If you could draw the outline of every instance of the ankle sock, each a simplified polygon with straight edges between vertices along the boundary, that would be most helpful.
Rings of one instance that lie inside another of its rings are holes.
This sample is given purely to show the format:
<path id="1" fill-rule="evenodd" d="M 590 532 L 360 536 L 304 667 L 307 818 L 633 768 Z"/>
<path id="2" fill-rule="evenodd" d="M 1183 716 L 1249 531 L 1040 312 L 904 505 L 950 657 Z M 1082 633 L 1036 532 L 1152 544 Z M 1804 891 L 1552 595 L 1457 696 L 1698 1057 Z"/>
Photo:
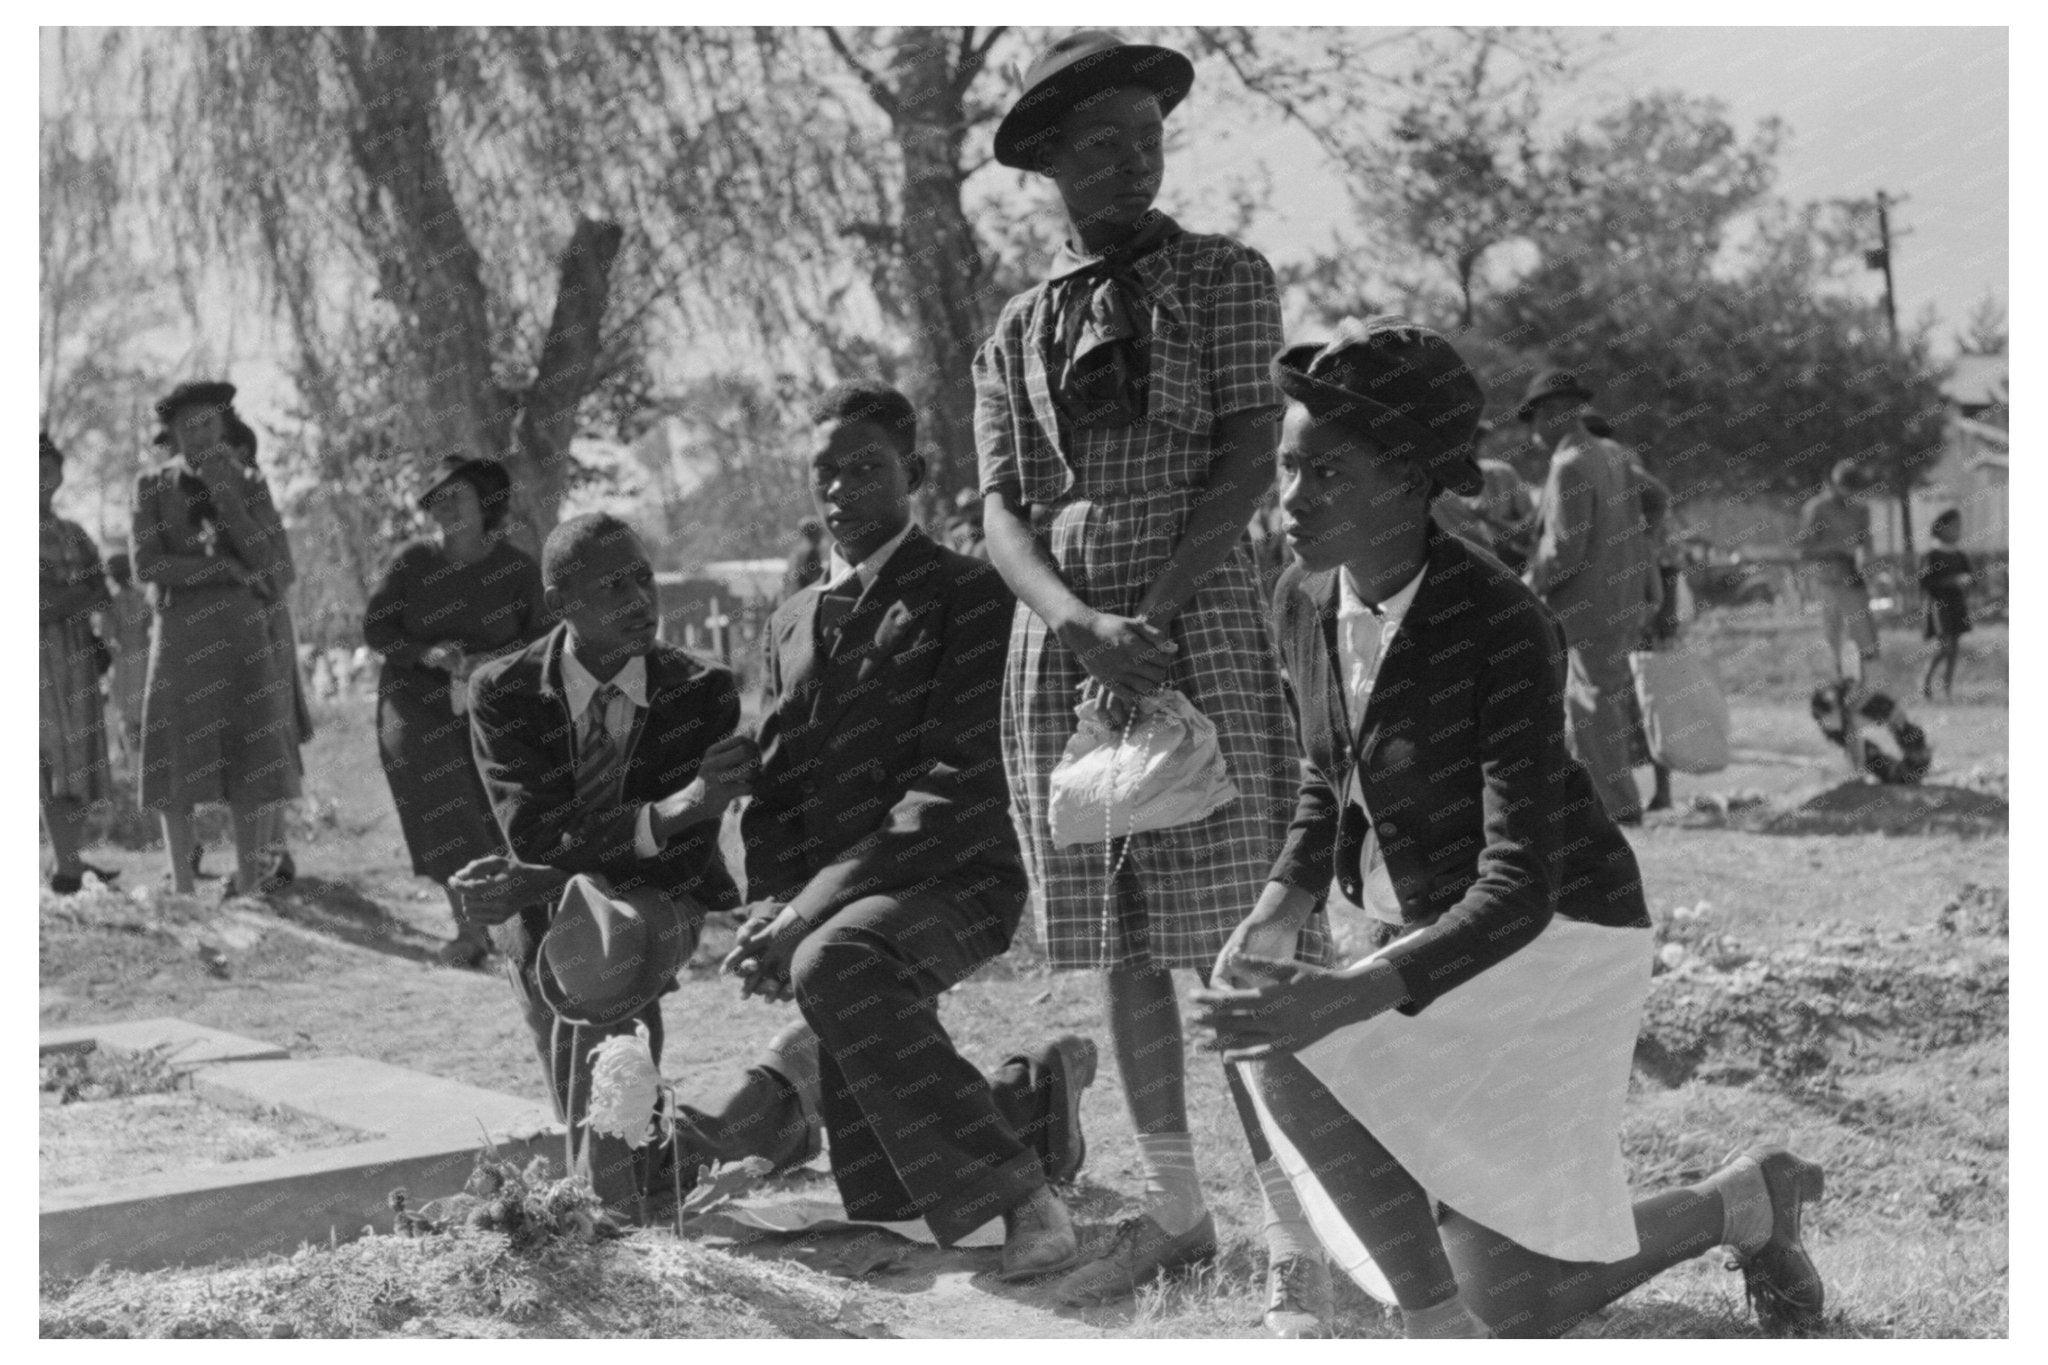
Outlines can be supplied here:
<path id="1" fill-rule="evenodd" d="M 1270 1159 L 1257 1163 L 1255 1170 L 1261 1187 L 1264 1221 L 1263 1231 L 1270 1264 L 1291 1256 L 1322 1260 L 1323 1250 L 1319 1240 L 1307 1220 L 1296 1193 L 1276 1159 Z"/>
<path id="2" fill-rule="evenodd" d="M 1202 1218 L 1207 1209 L 1200 1188 L 1191 1134 L 1179 1133 L 1136 1135 L 1145 1172 L 1144 1209 L 1170 1235 L 1178 1237 L 1190 1231 Z"/>
<path id="3" fill-rule="evenodd" d="M 1746 1156 L 1735 1160 L 1693 1188 L 1721 1200 L 1723 1212 L 1723 1244 L 1741 1253 L 1752 1253 L 1768 1242 L 1773 1226 L 1773 1213 L 1769 1191 L 1759 1164 Z"/>
<path id="4" fill-rule="evenodd" d="M 1443 1303 L 1422 1309 L 1402 1309 L 1403 1335 L 1409 1339 L 1489 1339 L 1494 1334 L 1472 1313 L 1461 1298 L 1455 1296 Z"/>

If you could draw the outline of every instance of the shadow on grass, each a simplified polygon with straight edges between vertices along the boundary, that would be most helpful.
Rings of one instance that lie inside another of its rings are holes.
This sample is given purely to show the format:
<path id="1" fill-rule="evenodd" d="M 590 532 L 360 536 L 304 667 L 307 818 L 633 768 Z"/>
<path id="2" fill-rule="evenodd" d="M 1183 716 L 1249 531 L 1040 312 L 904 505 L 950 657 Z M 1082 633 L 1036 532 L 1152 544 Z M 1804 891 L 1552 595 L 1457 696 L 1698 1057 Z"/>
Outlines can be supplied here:
<path id="1" fill-rule="evenodd" d="M 349 884 L 301 874 L 287 890 L 272 897 L 270 904 L 278 917 L 300 927 L 388 955 L 431 964 L 443 941 L 418 930 Z"/>

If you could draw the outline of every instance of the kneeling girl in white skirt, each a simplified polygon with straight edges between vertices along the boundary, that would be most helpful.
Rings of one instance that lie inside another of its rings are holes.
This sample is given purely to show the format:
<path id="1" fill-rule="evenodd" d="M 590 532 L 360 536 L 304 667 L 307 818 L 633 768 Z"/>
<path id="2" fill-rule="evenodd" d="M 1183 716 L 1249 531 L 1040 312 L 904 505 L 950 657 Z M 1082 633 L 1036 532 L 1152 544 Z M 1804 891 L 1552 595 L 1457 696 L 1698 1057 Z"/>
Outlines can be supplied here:
<path id="1" fill-rule="evenodd" d="M 1274 628 L 1293 689 L 1306 767 L 1289 841 L 1258 904 L 1222 952 L 1199 1018 L 1227 1058 L 1245 1063 L 1265 1128 L 1325 1247 L 1365 1290 L 1402 1308 L 1408 1336 L 1555 1336 L 1665 1268 L 1730 1245 L 1762 1324 L 1777 1332 L 1818 1323 L 1823 1287 L 1799 1240 L 1802 1206 L 1821 1193 L 1822 1170 L 1778 1147 L 1754 1147 L 1699 1184 L 1632 1201 L 1618 1137 L 1636 1032 L 1650 976 L 1652 940 L 1636 859 L 1564 742 L 1565 643 L 1555 618 L 1497 561 L 1436 527 L 1427 507 L 1441 489 L 1465 495 L 1480 485 L 1472 447 L 1484 393 L 1446 339 L 1401 318 L 1346 321 L 1332 344 L 1291 347 L 1274 364 L 1290 402 L 1280 452 L 1288 537 L 1298 557 L 1275 591 Z M 1334 878 L 1375 920 L 1369 957 L 1335 972 L 1292 961 L 1295 936 Z"/>

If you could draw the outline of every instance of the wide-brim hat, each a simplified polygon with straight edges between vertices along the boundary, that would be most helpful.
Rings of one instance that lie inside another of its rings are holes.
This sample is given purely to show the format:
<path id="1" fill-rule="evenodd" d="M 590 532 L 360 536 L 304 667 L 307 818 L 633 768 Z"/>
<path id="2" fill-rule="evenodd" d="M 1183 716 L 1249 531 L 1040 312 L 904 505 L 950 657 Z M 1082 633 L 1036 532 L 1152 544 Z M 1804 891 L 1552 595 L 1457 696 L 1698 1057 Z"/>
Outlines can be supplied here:
<path id="1" fill-rule="evenodd" d="M 1539 404 L 1551 400 L 1590 401 L 1594 395 L 1592 390 L 1578 379 L 1574 372 L 1562 369 L 1552 369 L 1540 373 L 1533 379 L 1523 399 L 1514 412 L 1519 421 L 1528 421 Z"/>
<path id="2" fill-rule="evenodd" d="M 230 406 L 237 392 L 233 384 L 222 381 L 199 380 L 180 383 L 170 393 L 155 403 L 154 410 L 159 422 L 170 425 L 185 408 L 202 405 L 223 408 Z"/>
<path id="3" fill-rule="evenodd" d="M 509 494 L 511 483 L 510 474 L 500 462 L 488 458 L 451 455 L 440 460 L 416 497 L 416 505 L 423 509 L 431 497 L 452 482 L 459 479 L 469 482 L 476 490 L 480 503 L 487 506 Z"/>
<path id="4" fill-rule="evenodd" d="M 1400 316 L 1382 315 L 1365 320 L 1345 319 L 1330 342 L 1296 345 L 1282 351 L 1272 363 L 1274 378 L 1286 396 L 1306 406 L 1318 419 L 1340 422 L 1369 436 L 1384 455 L 1419 462 L 1437 483 L 1462 497 L 1477 494 L 1484 482 L 1475 458 L 1476 439 L 1485 401 L 1483 388 L 1451 343 L 1440 334 Z"/>
<path id="5" fill-rule="evenodd" d="M 1162 115 L 1170 113 L 1188 94 L 1195 74 L 1191 60 L 1169 48 L 1128 43 L 1107 30 L 1087 29 L 1071 33 L 1052 44 L 1026 72 L 1023 92 L 1001 121 L 993 140 L 997 162 L 1015 169 L 1033 169 L 1037 153 L 1082 98 L 1110 89 L 1133 85 L 1151 90 L 1158 98 Z"/>
<path id="6" fill-rule="evenodd" d="M 670 895 L 649 885 L 617 893 L 602 879 L 580 874 L 571 878 L 562 892 L 554 916 L 537 950 L 534 975 L 539 994 L 556 1017 L 579 1026 L 608 1027 L 631 1018 L 662 995 L 688 960 L 695 945 L 696 928 Z"/>

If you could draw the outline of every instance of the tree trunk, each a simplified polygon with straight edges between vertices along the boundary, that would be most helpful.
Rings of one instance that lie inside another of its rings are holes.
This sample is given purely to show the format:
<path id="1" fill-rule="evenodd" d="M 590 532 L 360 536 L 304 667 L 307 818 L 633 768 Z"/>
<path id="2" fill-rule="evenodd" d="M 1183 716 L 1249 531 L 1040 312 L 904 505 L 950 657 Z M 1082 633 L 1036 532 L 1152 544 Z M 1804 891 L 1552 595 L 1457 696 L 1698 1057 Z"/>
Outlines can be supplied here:
<path id="1" fill-rule="evenodd" d="M 524 393 L 519 439 L 508 461 L 519 496 L 521 517 L 537 543 L 555 523 L 567 483 L 569 444 L 574 435 L 578 405 L 596 383 L 602 318 L 608 302 L 612 268 L 624 235 L 619 224 L 580 218 L 562 257 L 555 309 L 532 386 Z"/>
<path id="2" fill-rule="evenodd" d="M 888 111 L 903 161 L 904 181 L 896 267 L 913 347 L 914 369 L 906 384 L 925 419 L 923 444 L 928 461 L 927 506 L 950 505 L 954 493 L 975 484 L 972 361 L 992 319 L 986 292 L 990 279 L 962 203 L 965 80 L 956 61 L 956 30 L 908 26 L 897 32 L 889 61 L 895 96 Z"/>
<path id="3" fill-rule="evenodd" d="M 413 417 L 429 452 L 495 458 L 504 456 L 513 414 L 512 400 L 493 381 L 487 301 L 478 258 L 451 192 L 434 125 L 433 29 L 341 30 L 363 118 L 352 140 L 352 153 L 373 190 L 361 212 L 386 296 L 410 322 L 427 400 Z"/>
<path id="4" fill-rule="evenodd" d="M 505 390 L 494 379 L 488 304 L 479 258 L 449 187 L 434 120 L 436 30 L 376 29 L 373 38 L 344 29 L 345 56 L 364 115 L 351 149 L 373 191 L 363 212 L 365 234 L 372 245 L 384 293 L 408 321 L 422 369 L 424 402 L 413 416 L 428 452 L 504 460 L 514 487 L 513 539 L 535 553 L 556 519 L 567 482 L 567 458 L 578 407 L 596 381 L 600 323 L 608 301 L 612 268 L 624 234 L 618 224 L 580 219 L 563 254 L 555 311 L 533 383 L 522 396 Z"/>

